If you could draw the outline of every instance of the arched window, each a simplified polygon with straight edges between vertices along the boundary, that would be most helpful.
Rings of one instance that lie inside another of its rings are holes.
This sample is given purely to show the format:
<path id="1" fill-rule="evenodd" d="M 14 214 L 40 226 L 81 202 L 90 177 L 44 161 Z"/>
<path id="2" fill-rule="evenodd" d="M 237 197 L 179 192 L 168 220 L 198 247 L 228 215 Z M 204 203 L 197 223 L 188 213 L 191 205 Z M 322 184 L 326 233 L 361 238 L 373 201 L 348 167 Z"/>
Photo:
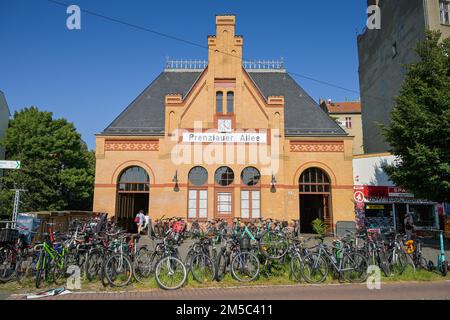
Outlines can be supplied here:
<path id="1" fill-rule="evenodd" d="M 310 168 L 305 170 L 300 177 L 299 182 L 300 193 L 330 193 L 330 180 L 328 176 L 322 169 L 318 168 Z"/>
<path id="2" fill-rule="evenodd" d="M 247 167 L 242 171 L 241 176 L 241 182 L 245 186 L 241 188 L 241 218 L 246 219 L 253 218 L 251 219 L 261 218 L 260 205 L 260 180 L 261 176 L 259 170 L 253 167 Z"/>
<path id="3" fill-rule="evenodd" d="M 189 184 L 188 197 L 188 219 L 207 219 L 207 213 L 208 191 L 207 186 L 208 174 L 206 169 L 202 167 L 198 166 L 191 169 L 188 175 Z"/>
<path id="4" fill-rule="evenodd" d="M 149 192 L 149 183 L 150 181 L 149 176 L 146 171 L 142 168 L 137 166 L 126 168 L 120 176 L 118 183 L 118 192 Z"/>
<path id="5" fill-rule="evenodd" d="M 197 186 L 201 186 L 207 183 L 208 175 L 207 170 L 202 167 L 198 166 L 191 169 L 188 176 L 190 185 Z"/>
<path id="6" fill-rule="evenodd" d="M 259 170 L 253 167 L 247 167 L 242 171 L 241 176 L 242 183 L 247 186 L 255 186 L 259 183 L 261 175 L 260 174 Z"/>
<path id="7" fill-rule="evenodd" d="M 229 186 L 233 183 L 234 179 L 234 173 L 232 169 L 224 166 L 217 169 L 215 175 L 216 191 L 215 189 L 216 216 L 227 219 L 231 219 L 233 216 L 233 188 Z"/>
<path id="8" fill-rule="evenodd" d="M 216 94 L 216 113 L 223 113 L 223 92 L 219 91 Z"/>
<path id="9" fill-rule="evenodd" d="M 215 180 L 218 185 L 223 186 L 229 186 L 234 180 L 234 173 L 232 169 L 228 167 L 220 167 L 220 168 L 216 170 L 215 176 Z"/>
<path id="10" fill-rule="evenodd" d="M 227 95 L 227 113 L 233 113 L 234 111 L 234 93 L 232 92 L 228 92 Z"/>

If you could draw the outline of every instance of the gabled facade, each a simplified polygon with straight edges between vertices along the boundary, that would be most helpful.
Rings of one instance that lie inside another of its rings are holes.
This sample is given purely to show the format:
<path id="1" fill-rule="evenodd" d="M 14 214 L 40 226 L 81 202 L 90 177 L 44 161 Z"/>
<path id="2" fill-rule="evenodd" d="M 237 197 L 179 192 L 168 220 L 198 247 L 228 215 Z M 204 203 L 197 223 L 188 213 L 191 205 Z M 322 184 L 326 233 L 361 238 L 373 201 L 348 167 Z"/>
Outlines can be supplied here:
<path id="1" fill-rule="evenodd" d="M 334 118 L 349 135 L 354 137 L 353 146 L 353 155 L 359 155 L 364 154 L 363 141 L 363 132 L 361 114 L 361 105 L 360 101 L 356 101 L 332 102 L 331 100 L 327 101 L 321 100 L 320 102 L 322 107 L 327 111 L 330 116 Z"/>
<path id="2" fill-rule="evenodd" d="M 236 217 L 247 219 L 257 218 L 300 219 L 303 232 L 311 232 L 311 221 L 320 216 L 330 228 L 339 220 L 354 220 L 352 168 L 352 138 L 316 104 L 306 92 L 293 80 L 280 63 L 250 63 L 242 60 L 244 38 L 235 34 L 235 16 L 216 16 L 216 35 L 208 37 L 208 62 L 171 63 L 96 139 L 96 169 L 94 210 L 114 215 L 123 226 L 133 229 L 133 218 L 138 210 L 148 211 L 151 217 L 176 216 L 199 220 L 222 218 L 231 220 Z"/>

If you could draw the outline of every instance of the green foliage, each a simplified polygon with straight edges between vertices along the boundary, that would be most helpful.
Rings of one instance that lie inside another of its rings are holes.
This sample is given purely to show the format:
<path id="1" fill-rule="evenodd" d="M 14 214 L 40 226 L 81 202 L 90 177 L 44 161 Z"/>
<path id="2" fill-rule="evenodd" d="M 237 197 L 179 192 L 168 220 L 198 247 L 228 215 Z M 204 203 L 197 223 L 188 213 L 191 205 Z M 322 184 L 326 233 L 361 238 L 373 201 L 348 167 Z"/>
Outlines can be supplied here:
<path id="1" fill-rule="evenodd" d="M 439 202 L 450 202 L 450 37 L 440 42 L 441 35 L 439 31 L 434 32 L 428 31 L 425 40 L 419 43 L 416 50 L 420 60 L 407 66 L 407 74 L 400 94 L 396 99 L 396 104 L 391 114 L 390 127 L 382 127 L 383 133 L 392 148 L 391 152 L 398 157 L 399 161 L 392 165 L 383 167 L 395 184 L 405 188 L 419 197 Z"/>
<path id="2" fill-rule="evenodd" d="M 315 232 L 319 235 L 319 237 L 323 239 L 323 238 L 325 234 L 325 227 L 324 222 L 320 219 L 318 218 L 312 221 L 312 227 Z"/>
<path id="3" fill-rule="evenodd" d="M 95 157 L 93 152 L 88 150 L 86 144 L 82 141 L 73 124 L 64 119 L 53 119 L 52 113 L 40 111 L 35 107 L 30 107 L 17 112 L 16 111 L 4 138 L 0 143 L 7 149 L 7 159 L 21 160 L 21 170 L 4 170 L 5 175 L 0 180 L 0 212 L 4 215 L 11 215 L 13 198 L 10 189 L 17 187 L 26 189 L 21 198 L 21 211 L 62 210 L 68 209 L 73 210 L 90 210 L 92 205 L 95 163 Z"/>

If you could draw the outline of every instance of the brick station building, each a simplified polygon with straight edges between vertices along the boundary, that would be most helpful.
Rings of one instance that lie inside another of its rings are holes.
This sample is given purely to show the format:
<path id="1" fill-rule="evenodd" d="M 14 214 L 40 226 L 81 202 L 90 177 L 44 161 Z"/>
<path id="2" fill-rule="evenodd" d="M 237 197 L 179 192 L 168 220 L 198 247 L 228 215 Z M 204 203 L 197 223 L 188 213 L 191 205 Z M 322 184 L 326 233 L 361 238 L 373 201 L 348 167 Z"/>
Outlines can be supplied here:
<path id="1" fill-rule="evenodd" d="M 352 148 L 353 138 L 328 116 L 285 70 L 282 61 L 252 62 L 242 60 L 244 38 L 235 34 L 235 16 L 216 16 L 216 35 L 208 37 L 208 61 L 169 61 L 164 70 L 104 131 L 96 136 L 96 168 L 94 210 L 114 216 L 125 227 L 133 229 L 133 216 L 141 209 L 149 213 L 153 219 L 164 215 L 203 220 L 219 217 L 231 220 L 235 217 L 254 218 L 300 219 L 302 232 L 311 232 L 311 220 L 320 216 L 330 228 L 338 221 L 354 221 L 352 165 Z"/>

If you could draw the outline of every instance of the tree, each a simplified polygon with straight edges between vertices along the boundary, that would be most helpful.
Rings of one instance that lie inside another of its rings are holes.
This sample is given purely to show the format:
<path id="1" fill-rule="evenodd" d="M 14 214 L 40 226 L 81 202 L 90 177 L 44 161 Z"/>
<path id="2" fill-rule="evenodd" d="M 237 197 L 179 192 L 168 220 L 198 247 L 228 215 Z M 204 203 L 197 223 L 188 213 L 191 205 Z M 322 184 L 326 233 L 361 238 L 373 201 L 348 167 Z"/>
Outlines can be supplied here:
<path id="1" fill-rule="evenodd" d="M 21 160 L 21 170 L 4 170 L 4 177 L 0 179 L 0 214 L 5 215 L 10 215 L 12 211 L 12 194 L 10 190 L 16 187 L 26 189 L 21 198 L 21 211 L 62 210 L 90 210 L 92 206 L 95 160 L 94 153 L 88 149 L 73 124 L 64 119 L 53 119 L 52 113 L 40 111 L 35 107 L 30 107 L 15 113 L 4 138 L 0 143 L 7 149 L 7 159 Z"/>
<path id="2" fill-rule="evenodd" d="M 385 170 L 395 184 L 409 190 L 418 197 L 439 202 L 450 202 L 450 37 L 440 42 L 441 33 L 437 31 L 427 31 L 425 39 L 418 44 L 416 51 L 420 59 L 417 63 L 413 63 L 407 66 L 407 73 L 404 83 L 391 114 L 390 126 L 381 128 L 391 148 L 391 152 L 399 159 L 392 165 L 383 166 Z"/>

